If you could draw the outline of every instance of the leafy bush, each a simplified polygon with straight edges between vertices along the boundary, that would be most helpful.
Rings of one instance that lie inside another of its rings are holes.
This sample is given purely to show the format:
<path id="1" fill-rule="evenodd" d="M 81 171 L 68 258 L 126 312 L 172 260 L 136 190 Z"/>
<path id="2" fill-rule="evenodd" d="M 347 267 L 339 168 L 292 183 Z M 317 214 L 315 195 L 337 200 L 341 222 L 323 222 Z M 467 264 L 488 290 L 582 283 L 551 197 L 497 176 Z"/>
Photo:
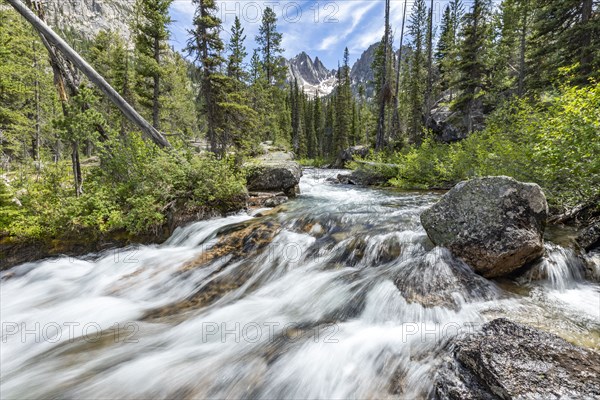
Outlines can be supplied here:
<path id="1" fill-rule="evenodd" d="M 230 159 L 218 160 L 211 156 L 200 156 L 185 149 L 161 150 L 143 140 L 140 135 L 132 134 L 125 140 L 116 138 L 103 144 L 100 166 L 89 166 L 84 168 L 84 194 L 79 197 L 74 197 L 69 163 L 62 162 L 45 166 L 36 179 L 33 169 L 11 180 L 11 193 L 17 193 L 23 207 L 11 207 L 10 219 L 2 218 L 0 229 L 19 239 L 27 239 L 72 236 L 82 232 L 88 237 L 122 229 L 132 234 L 151 232 L 160 227 L 166 220 L 168 212 L 204 208 L 227 212 L 238 208 L 245 195 L 245 181 L 243 175 Z M 0 193 L 3 203 L 8 201 L 8 186 Z"/>
<path id="2" fill-rule="evenodd" d="M 506 104 L 489 117 L 486 129 L 475 133 L 463 141 L 450 144 L 437 143 L 431 138 L 426 139 L 420 146 L 387 156 L 386 162 L 398 164 L 399 170 L 397 177 L 391 181 L 392 185 L 403 188 L 425 188 L 449 186 L 465 179 L 490 175 L 507 175 L 519 180 L 536 182 L 544 188 L 551 204 L 569 206 L 592 199 L 600 193 L 600 85 L 596 84 L 585 88 L 565 87 L 549 96 L 543 101 L 529 102 L 525 100 L 515 100 Z"/>

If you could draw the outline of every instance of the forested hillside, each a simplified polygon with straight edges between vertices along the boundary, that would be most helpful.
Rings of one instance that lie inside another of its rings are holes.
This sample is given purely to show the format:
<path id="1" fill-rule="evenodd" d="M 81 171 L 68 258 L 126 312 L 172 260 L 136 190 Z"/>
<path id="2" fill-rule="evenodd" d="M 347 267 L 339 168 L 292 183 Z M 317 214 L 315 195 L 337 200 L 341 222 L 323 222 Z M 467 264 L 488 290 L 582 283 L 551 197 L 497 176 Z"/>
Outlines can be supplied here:
<path id="1" fill-rule="evenodd" d="M 168 11 L 174 0 L 137 0 L 128 38 L 117 32 L 102 30 L 92 39 L 62 32 L 81 55 L 172 144 L 168 150 L 161 149 L 140 133 L 96 87 L 81 75 L 17 13 L 3 1 L 0 10 L 0 144 L 2 167 L 0 232 L 9 240 L 85 235 L 99 236 L 118 231 L 133 235 L 156 231 L 175 215 L 210 215 L 244 208 L 245 184 L 242 162 L 260 151 L 259 143 L 267 141 L 293 152 L 308 164 L 329 164 L 350 146 L 368 146 L 374 172 L 384 175 L 387 183 L 404 188 L 446 187 L 469 177 L 504 174 L 543 185 L 557 211 L 597 198 L 600 185 L 600 15 L 599 6 L 591 0 L 505 0 L 497 4 L 489 0 L 449 1 L 439 25 L 433 23 L 433 3 L 419 0 L 406 9 L 406 24 L 386 27 L 372 65 L 374 94 L 369 96 L 364 85 L 352 83 L 349 52 L 341 53 L 335 88 L 329 96 L 307 95 L 296 79 L 288 79 L 277 15 L 266 7 L 257 37 L 248 37 L 239 18 L 225 37 L 215 0 L 195 0 L 196 14 L 185 53 L 179 53 L 168 45 L 173 22 Z M 44 9 L 35 7 L 36 13 L 44 19 Z"/>

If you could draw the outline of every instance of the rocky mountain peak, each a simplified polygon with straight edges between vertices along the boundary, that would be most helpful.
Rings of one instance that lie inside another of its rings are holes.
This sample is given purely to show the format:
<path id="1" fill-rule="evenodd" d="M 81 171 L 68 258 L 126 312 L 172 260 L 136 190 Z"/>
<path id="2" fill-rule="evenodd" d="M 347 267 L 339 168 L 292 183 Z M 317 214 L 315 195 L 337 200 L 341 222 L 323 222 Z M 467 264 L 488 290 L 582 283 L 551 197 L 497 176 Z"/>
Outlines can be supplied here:
<path id="1" fill-rule="evenodd" d="M 87 39 L 93 38 L 102 30 L 109 30 L 120 33 L 127 39 L 130 35 L 130 24 L 133 17 L 133 11 L 136 0 L 46 0 L 45 5 L 46 20 L 50 26 L 58 30 L 74 32 Z"/>

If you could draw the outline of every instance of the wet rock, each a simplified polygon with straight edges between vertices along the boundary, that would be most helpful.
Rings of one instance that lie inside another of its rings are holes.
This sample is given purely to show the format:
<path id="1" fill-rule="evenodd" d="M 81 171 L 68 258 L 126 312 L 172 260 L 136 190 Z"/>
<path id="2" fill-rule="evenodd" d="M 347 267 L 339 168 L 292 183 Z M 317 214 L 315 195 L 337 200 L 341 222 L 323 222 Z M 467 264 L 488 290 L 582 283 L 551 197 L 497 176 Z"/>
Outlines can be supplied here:
<path id="1" fill-rule="evenodd" d="M 267 192 L 262 193 L 258 192 L 250 192 L 249 195 L 248 206 L 251 208 L 273 208 L 283 204 L 290 199 L 282 192 L 279 193 Z"/>
<path id="2" fill-rule="evenodd" d="M 580 232 L 576 239 L 577 242 L 581 248 L 587 251 L 600 247 L 600 222 L 595 222 Z"/>
<path id="3" fill-rule="evenodd" d="M 200 283 L 196 291 L 183 300 L 147 311 L 142 319 L 153 320 L 178 315 L 188 311 L 202 308 L 212 304 L 231 292 L 240 288 L 253 276 L 259 266 L 252 262 L 251 256 L 264 251 L 281 229 L 281 225 L 275 222 L 269 221 L 262 222 L 251 221 L 239 224 L 219 233 L 219 241 L 212 247 L 178 269 L 177 276 L 186 279 L 196 270 L 200 268 L 205 268 L 224 259 L 226 261 L 221 264 Z"/>
<path id="4" fill-rule="evenodd" d="M 497 319 L 483 326 L 483 331 L 459 340 L 454 346 L 453 357 L 444 363 L 437 375 L 434 386 L 434 397 L 438 399 L 549 399 L 570 398 L 587 399 L 600 398 L 600 354 L 571 344 L 559 337 L 524 325 L 517 324 L 505 319 Z"/>
<path id="5" fill-rule="evenodd" d="M 348 162 L 354 161 L 354 157 L 357 156 L 362 158 L 366 157 L 369 153 L 369 146 L 354 146 L 346 149 L 340 152 L 335 162 L 330 166 L 333 168 L 344 168 Z"/>
<path id="6" fill-rule="evenodd" d="M 298 187 L 302 173 L 301 167 L 297 162 L 286 160 L 260 160 L 260 161 L 246 165 L 247 175 L 247 186 L 250 191 L 267 191 L 284 192 L 287 197 L 295 197 L 298 192 Z"/>
<path id="7" fill-rule="evenodd" d="M 588 280 L 600 283 L 600 248 L 595 250 L 588 253 L 583 256 L 585 263 L 585 276 Z"/>
<path id="8" fill-rule="evenodd" d="M 337 182 L 338 182 L 342 184 L 355 184 L 355 183 L 351 181 L 352 175 L 350 174 L 338 174 L 337 178 Z"/>
<path id="9" fill-rule="evenodd" d="M 541 256 L 544 252 L 543 237 L 548 211 L 546 199 L 538 184 L 519 182 L 511 178 L 499 176 L 476 179 L 459 183 L 437 203 L 421 214 L 421 221 L 429 237 L 434 244 L 449 248 L 454 255 L 463 259 L 480 274 L 488 278 L 506 275 Z"/>
<path id="10" fill-rule="evenodd" d="M 492 282 L 474 273 L 471 268 L 459 259 L 453 258 L 447 249 L 437 248 L 425 255 L 407 261 L 394 280 L 395 285 L 408 303 L 417 303 L 427 308 L 436 307 L 443 307 L 458 310 L 464 302 L 491 300 L 498 296 L 498 290 Z"/>

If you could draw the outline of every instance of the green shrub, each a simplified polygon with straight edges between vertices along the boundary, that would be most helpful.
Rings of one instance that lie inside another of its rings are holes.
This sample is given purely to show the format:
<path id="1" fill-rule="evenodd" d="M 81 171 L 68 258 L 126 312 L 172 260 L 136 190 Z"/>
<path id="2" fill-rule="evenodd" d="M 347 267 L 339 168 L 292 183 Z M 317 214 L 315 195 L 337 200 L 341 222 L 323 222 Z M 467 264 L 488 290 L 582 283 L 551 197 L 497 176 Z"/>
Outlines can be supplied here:
<path id="1" fill-rule="evenodd" d="M 543 101 L 514 100 L 495 111 L 488 119 L 486 129 L 473 134 L 463 141 L 450 144 L 441 144 L 428 137 L 420 146 L 414 146 L 400 152 L 385 156 L 385 162 L 398 164 L 398 176 L 390 181 L 392 185 L 403 188 L 425 188 L 449 186 L 462 180 L 489 175 L 506 175 L 522 181 L 536 182 L 543 187 L 552 205 L 573 206 L 578 203 L 588 201 L 600 194 L 600 85 L 596 84 L 585 88 L 565 87 L 549 96 Z M 382 161 L 380 156 L 374 160 Z"/>

